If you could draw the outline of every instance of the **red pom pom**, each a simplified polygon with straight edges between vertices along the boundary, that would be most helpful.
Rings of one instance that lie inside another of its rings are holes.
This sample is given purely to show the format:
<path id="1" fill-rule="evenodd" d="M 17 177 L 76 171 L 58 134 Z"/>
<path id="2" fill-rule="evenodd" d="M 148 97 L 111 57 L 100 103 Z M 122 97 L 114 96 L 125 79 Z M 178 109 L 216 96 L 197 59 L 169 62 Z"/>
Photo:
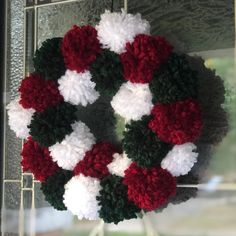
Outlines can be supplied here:
<path id="1" fill-rule="evenodd" d="M 48 148 L 44 148 L 40 147 L 38 143 L 34 141 L 33 141 L 32 137 L 29 137 L 27 141 L 24 143 L 23 148 L 21 153 L 22 159 L 21 164 L 23 168 L 23 172 L 28 171 L 32 172 L 36 180 L 38 180 L 42 182 L 46 180 L 49 176 L 53 175 L 59 168 L 55 162 L 53 162 L 51 156 L 50 156 Z"/>
<path id="2" fill-rule="evenodd" d="M 91 26 L 90 25 L 86 26 L 79 27 L 75 25 L 70 31 L 68 31 L 64 37 L 62 45 L 62 51 L 64 58 L 65 63 L 68 69 L 72 70 L 76 70 L 78 73 L 83 71 L 89 68 L 90 63 L 94 61 L 96 58 L 97 53 L 99 53 L 101 49 L 99 44 L 99 40 L 97 38 L 97 32 L 95 28 Z"/>
<path id="3" fill-rule="evenodd" d="M 109 173 L 107 166 L 113 159 L 113 154 L 117 152 L 116 148 L 111 144 L 107 142 L 100 142 L 102 143 L 98 143 L 93 146 L 92 150 L 86 152 L 84 159 L 77 164 L 74 170 L 74 175 L 78 175 L 81 173 L 86 176 L 94 177 L 96 178 L 100 178 L 100 179 L 110 174 Z"/>
<path id="4" fill-rule="evenodd" d="M 64 100 L 63 99 L 63 98 L 60 94 L 56 82 L 51 80 L 45 80 L 39 75 L 35 74 L 31 74 L 31 75 L 22 80 L 22 81 L 21 85 L 19 89 L 20 95 L 20 104 L 25 108 L 33 108 L 37 111 L 40 112 L 44 111 L 47 107 L 55 105 Z"/>
<path id="5" fill-rule="evenodd" d="M 158 36 L 154 37 L 147 35 L 139 34 L 141 35 L 136 36 L 134 42 L 126 44 L 126 52 L 121 55 L 121 60 L 123 65 L 124 71 L 125 79 L 130 81 L 134 83 L 149 83 L 152 79 L 154 70 L 158 68 L 168 57 L 172 51 L 172 46 L 162 37 Z"/>
<path id="6" fill-rule="evenodd" d="M 168 171 L 163 169 L 159 167 L 154 167 L 149 169 L 145 168 L 138 167 L 135 163 L 132 163 L 129 168 L 125 172 L 125 176 L 123 182 L 128 188 L 128 196 L 129 200 L 133 201 L 139 208 L 151 211 L 156 209 L 168 203 L 168 199 L 176 194 L 176 180 Z"/>
<path id="7" fill-rule="evenodd" d="M 170 104 L 156 104 L 152 111 L 153 119 L 149 123 L 149 127 L 157 134 L 158 138 L 165 142 L 169 143 L 178 144 L 182 144 L 188 142 L 194 142 L 199 136 L 201 131 L 202 125 L 201 112 L 200 107 L 198 103 L 192 99 L 189 99 L 184 101 L 180 101 Z"/>

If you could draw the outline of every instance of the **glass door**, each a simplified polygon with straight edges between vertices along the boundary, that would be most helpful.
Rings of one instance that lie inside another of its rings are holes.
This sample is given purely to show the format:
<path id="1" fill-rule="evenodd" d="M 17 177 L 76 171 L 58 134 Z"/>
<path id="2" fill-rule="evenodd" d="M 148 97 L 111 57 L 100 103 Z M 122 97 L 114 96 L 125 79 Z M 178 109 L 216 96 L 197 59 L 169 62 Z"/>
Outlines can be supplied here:
<path id="1" fill-rule="evenodd" d="M 34 179 L 31 173 L 23 173 L 20 167 L 22 140 L 17 139 L 7 124 L 6 111 L 4 115 L 4 146 L 2 202 L 2 236 L 15 235 L 92 235 L 115 235 L 123 236 L 127 235 L 196 236 L 230 236 L 236 235 L 236 144 L 236 92 L 235 61 L 235 4 L 233 0 L 211 0 L 207 1 L 197 0 L 161 0 L 157 1 L 147 0 L 58 0 L 6 0 L 6 22 L 5 75 L 4 104 L 8 103 L 18 95 L 18 86 L 23 77 L 33 71 L 32 59 L 34 52 L 45 39 L 62 35 L 74 24 L 95 24 L 105 9 L 112 9 L 119 12 L 122 7 L 130 13 L 139 13 L 150 22 L 152 35 L 161 35 L 166 37 L 175 47 L 177 51 L 181 51 L 202 57 L 208 67 L 214 69 L 216 73 L 224 79 L 227 97 L 224 106 L 229 113 L 230 126 L 227 136 L 219 146 L 209 145 L 209 150 L 215 149 L 209 167 L 200 183 L 190 182 L 186 183 L 186 188 L 179 189 L 183 196 L 183 203 L 176 202 L 160 213 L 149 213 L 142 219 L 126 221 L 116 225 L 111 224 L 105 225 L 101 222 L 78 221 L 70 213 L 53 210 L 45 201 L 40 189 L 40 183 Z M 227 122 L 221 122 L 222 132 L 227 129 Z M 195 196 L 197 188 L 199 191 L 197 197 L 186 201 L 189 196 Z M 198 167 L 202 169 L 205 163 L 200 163 Z M 206 163 L 209 160 L 206 153 Z"/>

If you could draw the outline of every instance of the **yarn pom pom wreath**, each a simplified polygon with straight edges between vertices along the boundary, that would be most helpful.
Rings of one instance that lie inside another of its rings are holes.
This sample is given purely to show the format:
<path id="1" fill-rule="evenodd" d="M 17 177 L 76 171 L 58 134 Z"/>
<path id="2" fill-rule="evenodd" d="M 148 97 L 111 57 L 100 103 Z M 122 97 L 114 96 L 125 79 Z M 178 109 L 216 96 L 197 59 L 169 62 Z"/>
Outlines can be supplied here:
<path id="1" fill-rule="evenodd" d="M 62 38 L 47 39 L 35 53 L 33 61 L 34 69 L 21 83 L 18 97 L 11 101 L 7 108 L 10 129 L 15 132 L 16 136 L 25 140 L 21 154 L 23 171 L 30 171 L 39 182 L 46 200 L 57 210 L 68 210 L 81 219 L 96 220 L 100 218 L 110 224 L 139 217 L 147 211 L 161 212 L 170 203 L 177 204 L 196 196 L 197 192 L 197 185 L 201 180 L 209 162 L 211 147 L 217 145 L 227 133 L 227 114 L 223 108 L 225 90 L 223 82 L 214 72 L 206 68 L 202 59 L 177 52 L 167 39 L 159 35 L 151 36 L 149 23 L 138 14 L 134 15 L 123 12 L 105 12 L 96 26 L 87 25 L 81 26 L 74 25 Z M 192 185 L 191 189 L 185 185 Z"/>

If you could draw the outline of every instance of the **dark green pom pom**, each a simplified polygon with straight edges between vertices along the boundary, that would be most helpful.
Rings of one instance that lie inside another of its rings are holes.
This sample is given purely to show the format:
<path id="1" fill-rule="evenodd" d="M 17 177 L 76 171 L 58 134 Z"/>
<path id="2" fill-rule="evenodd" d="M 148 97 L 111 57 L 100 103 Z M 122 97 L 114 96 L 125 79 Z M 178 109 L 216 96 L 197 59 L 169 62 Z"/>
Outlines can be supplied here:
<path id="1" fill-rule="evenodd" d="M 64 204 L 63 201 L 64 190 L 64 186 L 72 177 L 73 176 L 72 171 L 62 170 L 62 169 L 58 171 L 53 175 L 46 179 L 46 181 L 41 184 L 41 189 L 43 193 L 45 196 L 45 200 L 49 202 L 55 209 L 60 210 L 65 210 L 67 209 Z"/>
<path id="2" fill-rule="evenodd" d="M 115 94 L 118 90 L 120 86 L 124 81 L 123 76 L 123 69 L 122 65 L 120 61 L 119 55 L 115 53 L 105 49 L 102 53 L 98 55 L 96 59 L 92 64 L 90 68 L 90 71 L 92 75 L 92 79 L 96 84 L 96 90 L 97 90 L 103 95 L 107 95 L 111 96 Z"/>
<path id="3" fill-rule="evenodd" d="M 49 80 L 58 80 L 61 76 L 65 74 L 65 70 L 66 70 L 64 63 L 64 59 L 61 53 L 61 46 L 62 38 L 50 38 L 52 39 L 48 39 L 42 43 L 42 46 L 37 50 L 36 51 L 33 60 L 35 71 L 43 76 L 44 79 Z"/>
<path id="4" fill-rule="evenodd" d="M 97 199 L 101 208 L 99 212 L 100 217 L 107 223 L 114 223 L 116 224 L 123 220 L 128 219 L 137 218 L 137 213 L 139 213 L 140 209 L 133 204 L 135 203 L 130 202 L 127 197 L 127 186 L 123 185 L 122 182 L 122 178 L 115 175 L 111 175 L 106 177 L 101 181 L 102 190 L 100 190 L 100 196 L 97 197 Z"/>
<path id="5" fill-rule="evenodd" d="M 44 112 L 40 113 L 37 112 L 33 115 L 31 123 L 29 126 L 30 130 L 30 135 L 34 138 L 32 139 L 39 143 L 43 146 L 48 147 L 56 143 L 57 142 L 61 142 L 65 137 L 65 135 L 70 134 L 72 130 L 71 124 L 76 121 L 76 111 L 77 111 L 76 107 L 68 103 L 63 102 L 55 106 L 47 108 Z"/>
<path id="6" fill-rule="evenodd" d="M 171 103 L 175 101 L 184 100 L 191 97 L 196 99 L 197 95 L 197 88 L 198 84 L 197 73 L 191 69 L 185 55 L 178 55 L 173 53 L 165 64 L 162 65 L 160 69 L 157 70 L 154 74 L 153 80 L 150 83 L 150 89 L 153 95 L 153 101 L 154 103 L 158 102 L 163 103 Z"/>
<path id="7" fill-rule="evenodd" d="M 123 146 L 124 150 L 130 159 L 137 163 L 141 167 L 151 167 L 160 164 L 162 160 L 171 149 L 173 145 L 165 143 L 158 139 L 156 135 L 152 130 L 148 128 L 148 124 L 150 119 L 151 118 L 147 116 L 143 116 L 142 120 L 136 121 L 131 121 L 131 123 L 126 125 L 126 129 L 124 132 Z"/>

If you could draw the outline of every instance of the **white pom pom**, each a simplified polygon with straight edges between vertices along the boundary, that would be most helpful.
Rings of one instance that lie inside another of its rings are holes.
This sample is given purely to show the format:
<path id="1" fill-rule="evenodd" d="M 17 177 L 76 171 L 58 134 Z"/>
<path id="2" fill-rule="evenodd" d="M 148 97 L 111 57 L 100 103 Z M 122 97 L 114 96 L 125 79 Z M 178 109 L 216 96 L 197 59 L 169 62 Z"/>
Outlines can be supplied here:
<path id="1" fill-rule="evenodd" d="M 65 186 L 65 192 L 63 197 L 64 199 L 63 201 L 68 210 L 72 212 L 72 214 L 77 215 L 80 220 L 84 218 L 90 220 L 95 220 L 99 219 L 99 215 L 98 211 L 100 210 L 100 207 L 96 198 L 99 194 L 100 188 L 101 190 L 100 182 L 98 179 L 90 177 L 85 177 L 84 175 L 80 174 L 80 175 L 72 177 L 72 178 Z"/>
<path id="2" fill-rule="evenodd" d="M 57 143 L 50 147 L 49 148 L 50 153 L 54 162 L 57 162 L 58 166 L 62 167 L 64 169 L 69 170 L 73 170 L 77 163 L 84 158 L 85 153 L 90 150 L 92 146 L 95 142 L 95 139 L 89 128 L 82 122 L 77 122 L 72 125 L 73 131 L 70 135 L 66 135 L 65 139 L 60 143 Z"/>
<path id="3" fill-rule="evenodd" d="M 30 125 L 32 117 L 35 111 L 34 109 L 27 109 L 23 108 L 21 104 L 19 102 L 19 98 L 17 98 L 9 103 L 6 108 L 9 111 L 7 111 L 9 119 L 8 118 L 10 128 L 15 132 L 17 137 L 24 139 L 26 139 L 29 135 L 29 131 L 28 125 Z"/>
<path id="4" fill-rule="evenodd" d="M 63 97 L 65 101 L 70 103 L 74 105 L 78 105 L 80 104 L 83 106 L 87 106 L 88 103 L 92 104 L 93 103 L 98 99 L 99 95 L 99 94 L 95 89 L 96 84 L 95 83 L 91 81 L 91 75 L 89 71 L 86 71 L 82 73 L 78 73 L 75 71 L 67 70 L 64 76 L 63 76 L 58 80 L 60 93 Z"/>
<path id="5" fill-rule="evenodd" d="M 160 166 L 164 169 L 166 169 L 174 176 L 186 175 L 192 168 L 197 161 L 198 153 L 194 152 L 193 151 L 198 147 L 192 143 L 184 143 L 186 144 L 179 145 L 175 145 L 173 148 L 162 161 Z"/>
<path id="6" fill-rule="evenodd" d="M 126 153 L 121 154 L 117 153 L 115 153 L 114 155 L 113 153 L 113 158 L 114 158 L 112 162 L 107 166 L 110 173 L 119 176 L 124 177 L 125 174 L 124 173 L 127 168 L 128 170 L 128 168 L 132 162 L 127 156 Z"/>
<path id="7" fill-rule="evenodd" d="M 136 35 L 141 34 L 150 34 L 150 26 L 148 21 L 142 19 L 140 14 L 133 15 L 125 13 L 122 9 L 121 13 L 116 12 L 112 13 L 109 11 L 105 11 L 105 13 L 101 15 L 101 19 L 99 23 L 96 27 L 98 35 L 98 39 L 103 46 L 103 48 L 107 48 L 119 54 L 125 52 L 125 47 L 127 42 L 132 43 Z"/>
<path id="8" fill-rule="evenodd" d="M 152 95 L 150 91 L 149 86 L 148 84 L 135 83 L 127 82 L 122 85 L 119 90 L 113 98 L 111 102 L 111 104 L 116 113 L 126 119 L 126 121 L 133 120 L 139 120 L 144 115 L 149 115 L 153 106 L 152 101 Z"/>

